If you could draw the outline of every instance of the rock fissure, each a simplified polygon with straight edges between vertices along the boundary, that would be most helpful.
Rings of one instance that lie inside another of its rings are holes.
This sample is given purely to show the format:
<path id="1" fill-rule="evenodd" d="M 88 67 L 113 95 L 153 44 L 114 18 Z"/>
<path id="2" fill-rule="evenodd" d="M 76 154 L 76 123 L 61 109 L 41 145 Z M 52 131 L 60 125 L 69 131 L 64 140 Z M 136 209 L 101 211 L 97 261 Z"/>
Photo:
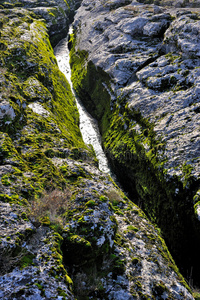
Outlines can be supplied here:
<path id="1" fill-rule="evenodd" d="M 177 268 L 159 231 L 148 219 L 141 209 L 130 201 L 107 174 L 101 172 L 97 167 L 97 161 L 92 148 L 84 144 L 79 129 L 78 113 L 70 86 L 65 77 L 59 70 L 52 47 L 61 37 L 67 26 L 75 8 L 81 2 L 60 0 L 30 1 L 0 1 L 0 23 L 1 41 L 6 47 L 1 47 L 0 66 L 0 105 L 1 109 L 0 140 L 0 259 L 4 263 L 0 265 L 0 298 L 7 300 L 12 299 L 102 299 L 194 299 L 192 292 Z M 129 65 L 132 70 L 140 65 L 138 54 L 127 64 L 125 56 L 102 55 L 102 62 L 94 63 L 85 48 L 75 53 L 72 46 L 71 63 L 77 66 L 80 82 L 74 82 L 74 86 L 80 93 L 84 84 L 82 94 L 96 112 L 96 117 L 101 116 L 100 126 L 103 134 L 104 146 L 111 155 L 128 154 L 129 140 L 123 130 L 127 130 L 134 141 L 134 146 L 130 153 L 136 157 L 135 147 L 140 150 L 140 155 L 144 154 L 140 141 L 150 149 L 156 144 L 157 152 L 163 149 L 162 143 L 155 143 L 151 123 L 140 113 L 136 110 L 129 109 L 124 97 L 116 97 L 113 87 L 117 84 L 117 93 L 123 85 L 119 81 Z M 126 1 L 100 1 L 102 2 L 85 0 L 82 4 L 84 18 L 98 9 L 100 20 L 102 7 L 111 11 L 110 18 L 120 18 L 121 3 L 127 17 Z M 104 67 L 111 67 L 108 63 L 120 69 L 121 74 L 116 80 L 110 81 L 110 74 Z M 114 42 L 118 31 L 112 30 L 113 38 L 109 40 L 110 46 L 124 43 L 123 36 Z M 190 166 L 184 165 L 184 184 L 187 186 L 192 170 Z M 86 44 L 98 49 L 99 38 L 95 39 L 95 35 L 91 35 Z M 146 61 L 155 48 L 152 43 L 141 62 Z M 144 51 L 144 40 L 140 40 L 138 51 Z M 129 24 L 121 24 L 127 32 L 130 28 Z M 147 186 L 143 185 L 143 193 L 148 193 Z M 78 41 L 76 32 L 71 42 Z M 194 201 L 198 204 L 198 192 Z M 109 27 L 104 32 L 108 37 Z M 135 128 L 129 131 L 130 123 Z M 112 129 L 119 123 L 117 131 Z M 115 149 L 115 138 L 119 139 Z M 80 24 L 75 17 L 75 24 Z M 114 14 L 117 5 L 117 15 Z M 96 99 L 95 104 L 90 101 Z"/>
<path id="2" fill-rule="evenodd" d="M 152 220 L 160 226 L 171 250 L 185 276 L 193 269 L 194 283 L 198 284 L 198 268 L 198 240 L 199 222 L 195 216 L 198 212 L 198 204 L 194 207 L 194 203 L 198 203 L 199 183 L 199 137 L 198 139 L 199 118 L 193 110 L 199 107 L 199 101 L 197 93 L 198 76 L 194 76 L 194 72 L 198 72 L 198 51 L 199 17 L 196 11 L 171 14 L 171 8 L 163 14 L 163 8 L 152 5 L 141 5 L 137 2 L 133 2 L 128 6 L 110 10 L 107 1 L 102 2 L 96 1 L 89 13 L 83 4 L 77 11 L 74 23 L 74 42 L 71 54 L 72 80 L 76 91 L 91 113 L 98 119 L 103 138 L 103 145 L 113 167 L 121 182 L 134 198 L 138 194 L 140 203 Z M 161 42 L 157 40 L 158 29 L 163 29 L 160 20 L 166 28 L 161 32 L 164 36 Z M 93 25 L 98 20 L 100 31 L 96 31 Z M 105 15 L 107 20 L 112 20 L 112 24 L 104 23 Z M 84 71 L 80 69 L 79 64 L 84 65 Z M 83 57 L 79 60 L 81 53 L 87 53 Z M 103 93 L 106 85 L 108 93 Z M 105 44 L 105 36 L 108 36 Z M 150 41 L 147 35 L 151 37 Z"/>

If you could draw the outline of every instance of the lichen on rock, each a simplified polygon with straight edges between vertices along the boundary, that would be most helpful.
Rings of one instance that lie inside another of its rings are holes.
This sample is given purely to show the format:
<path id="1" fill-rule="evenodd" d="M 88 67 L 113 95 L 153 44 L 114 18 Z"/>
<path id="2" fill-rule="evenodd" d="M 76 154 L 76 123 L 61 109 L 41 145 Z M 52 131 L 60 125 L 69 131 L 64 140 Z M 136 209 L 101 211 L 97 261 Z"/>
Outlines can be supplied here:
<path id="1" fill-rule="evenodd" d="M 185 3 L 186 9 L 177 8 L 175 4 L 164 1 L 159 2 L 161 6 L 140 1 L 119 1 L 115 8 L 115 1 L 83 1 L 75 16 L 74 22 L 73 45 L 71 52 L 72 80 L 76 91 L 92 115 L 98 120 L 103 139 L 103 145 L 113 168 L 123 186 L 134 197 L 138 195 L 140 204 L 151 219 L 161 227 L 165 238 L 180 267 L 184 265 L 186 275 L 191 266 L 186 257 L 190 257 L 192 267 L 199 264 L 198 246 L 199 234 L 199 222 L 197 216 L 197 204 L 194 209 L 193 198 L 199 189 L 200 176 L 199 147 L 199 96 L 198 92 L 199 52 L 199 8 L 192 9 L 190 3 Z M 198 285 L 199 267 L 194 267 L 193 273 Z M 198 3 L 194 2 L 194 7 L 198 7 Z"/>
<path id="2" fill-rule="evenodd" d="M 97 167 L 97 162 L 92 148 L 84 144 L 78 126 L 78 113 L 70 86 L 63 74 L 59 71 L 52 47 L 55 42 L 54 35 L 63 32 L 67 25 L 61 22 L 61 27 L 57 26 L 61 19 L 66 21 L 66 6 L 70 17 L 78 1 L 25 1 L 1 1 L 0 19 L 1 41 L 7 47 L 2 47 L 0 60 L 1 74 L 0 78 L 2 103 L 8 103 L 7 116 L 11 111 L 9 120 L 3 117 L 1 122 L 0 151 L 0 261 L 0 279 L 1 287 L 0 298 L 5 299 L 119 299 L 168 299 L 193 299 L 190 289 L 177 268 L 158 229 L 151 223 L 139 207 L 132 203 L 117 186 L 109 176 L 101 172 Z M 114 130 L 116 121 L 120 121 L 119 138 L 116 153 L 125 144 L 127 136 L 123 133 L 128 127 L 128 117 L 125 111 L 120 110 L 124 103 L 121 99 L 115 108 L 112 87 L 117 81 L 110 82 L 110 75 L 100 66 L 96 67 L 91 61 L 87 66 L 88 54 L 82 50 L 75 54 L 74 59 L 79 56 L 78 71 L 84 84 L 91 89 L 94 96 L 101 93 L 93 107 L 102 118 L 101 127 L 105 139 L 111 121 Z M 138 124 L 132 123 L 142 141 L 150 147 L 149 140 L 145 141 L 144 128 L 149 139 L 150 133 L 154 137 L 151 127 L 145 119 L 135 113 L 135 117 L 143 120 Z M 132 14 L 129 1 L 105 2 L 105 7 L 110 11 L 124 7 L 128 14 Z M 171 20 L 169 15 L 161 16 L 154 20 L 165 27 Z M 118 66 L 122 76 L 125 69 L 133 63 L 122 59 Z M 93 1 L 82 1 L 87 12 L 96 5 Z M 146 21 L 138 20 L 140 29 L 144 27 L 147 34 Z M 155 48 L 152 44 L 146 56 L 150 59 Z M 95 25 L 97 33 L 102 31 L 101 22 Z M 151 30 L 157 39 L 157 23 Z M 190 170 L 185 165 L 185 173 L 188 177 Z M 87 72 L 90 72 L 91 82 L 87 81 Z M 102 96 L 105 107 L 101 102 L 95 107 Z M 98 87 L 94 85 L 95 79 L 99 83 Z M 77 89 L 79 84 L 73 80 Z M 112 106 L 113 115 L 109 114 Z M 144 185 L 144 193 L 148 192 Z M 138 64 L 135 59 L 134 67 Z M 134 147 L 133 154 L 137 154 Z"/>

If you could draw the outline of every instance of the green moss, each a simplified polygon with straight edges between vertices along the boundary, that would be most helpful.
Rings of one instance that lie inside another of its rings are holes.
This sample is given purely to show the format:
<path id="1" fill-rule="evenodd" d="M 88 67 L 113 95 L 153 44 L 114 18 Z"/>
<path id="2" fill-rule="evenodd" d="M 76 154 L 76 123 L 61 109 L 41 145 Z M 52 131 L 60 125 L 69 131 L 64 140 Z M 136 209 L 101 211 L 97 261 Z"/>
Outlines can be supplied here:
<path id="1" fill-rule="evenodd" d="M 24 212 L 22 212 L 21 217 L 23 220 L 28 221 L 28 218 L 26 213 Z"/>
<path id="2" fill-rule="evenodd" d="M 35 257 L 36 256 L 30 253 L 28 253 L 20 259 L 19 265 L 20 269 L 22 269 L 28 266 L 33 265 L 34 265 L 33 260 Z"/>
<path id="3" fill-rule="evenodd" d="M 109 199 L 105 196 L 100 196 L 99 200 L 103 202 L 107 202 L 108 200 Z"/>
<path id="4" fill-rule="evenodd" d="M 197 218 L 198 218 L 199 215 L 197 210 L 200 206 L 200 201 L 199 201 L 195 203 L 194 207 L 194 211 Z"/>
<path id="5" fill-rule="evenodd" d="M 182 167 L 184 179 L 183 184 L 184 189 L 185 187 L 189 187 L 190 183 L 192 183 L 193 178 L 192 177 L 191 175 L 193 168 L 191 165 L 191 164 L 184 163 Z"/>
<path id="6" fill-rule="evenodd" d="M 200 201 L 200 188 L 196 193 L 194 197 L 193 198 L 193 202 L 196 203 L 199 201 Z"/>
<path id="7" fill-rule="evenodd" d="M 70 63 L 72 70 L 72 77 L 71 79 L 75 90 L 82 100 L 89 112 L 100 121 L 100 128 L 101 132 L 105 131 L 109 124 L 110 106 L 110 96 L 103 83 L 109 84 L 109 77 L 101 68 L 96 68 L 90 60 L 87 65 L 88 53 L 85 51 L 75 51 L 75 38 L 73 35 L 72 41 L 73 47 L 70 53 Z"/>
<path id="8" fill-rule="evenodd" d="M 43 286 L 39 283 L 35 283 L 35 284 L 41 292 L 41 296 L 43 296 L 44 298 L 45 294 L 45 290 Z"/>
<path id="9" fill-rule="evenodd" d="M 57 232 L 54 232 L 53 236 L 51 240 L 51 244 L 52 258 L 53 259 L 55 260 L 55 264 L 53 264 L 49 274 L 57 279 L 62 280 L 66 283 L 69 289 L 72 290 L 72 284 L 73 284 L 71 279 L 68 275 L 66 270 L 63 264 L 63 257 L 61 247 L 62 247 L 63 239 L 61 235 Z M 62 291 L 63 290 L 59 289 L 59 292 L 62 293 Z M 49 243 L 48 239 L 47 241 L 46 239 L 46 243 Z"/>
<path id="10" fill-rule="evenodd" d="M 97 118 L 102 135 L 102 139 L 103 145 L 111 164 L 113 170 L 118 175 L 118 179 L 124 188 L 129 191 L 130 198 L 131 197 L 140 199 L 141 205 L 148 217 L 156 224 L 160 227 L 167 242 L 173 250 L 173 256 L 174 254 L 182 266 L 185 262 L 184 256 L 188 256 L 188 244 L 185 238 L 186 235 L 191 241 L 199 238 L 197 232 L 198 224 L 193 222 L 193 218 L 191 208 L 191 200 L 198 189 L 198 184 L 191 175 L 192 171 L 191 166 L 187 164 L 182 166 L 183 174 L 183 178 L 174 176 L 172 180 L 167 180 L 166 171 L 164 168 L 166 161 L 164 154 L 165 150 L 165 143 L 161 139 L 156 137 L 153 124 L 147 119 L 142 116 L 140 112 L 129 107 L 125 98 L 118 98 L 112 107 L 112 113 L 110 110 L 110 96 L 107 90 L 105 90 L 105 83 L 108 89 L 111 81 L 108 75 L 88 60 L 88 53 L 80 51 L 76 43 L 76 33 L 72 39 L 73 46 L 71 52 L 72 79 L 76 92 L 93 116 Z M 118 214 L 122 214 L 117 199 L 113 198 L 111 208 Z M 174 55 L 170 54 L 166 56 L 172 60 L 178 59 Z M 193 257 L 193 249 L 191 249 L 190 256 Z M 171 83 L 174 84 L 174 78 L 171 78 Z M 190 233 L 191 229 L 193 233 L 193 238 Z M 184 220 L 189 220 L 187 224 Z"/>
<path id="11" fill-rule="evenodd" d="M 83 153 L 85 153 L 84 159 L 92 157 L 91 150 L 84 145 L 78 126 L 78 113 L 70 86 L 63 74 L 59 71 L 53 51 L 49 41 L 46 26 L 42 21 L 35 20 L 32 13 L 27 13 L 25 19 L 20 13 L 16 12 L 16 18 L 12 20 L 12 26 L 9 25 L 10 19 L 6 17 L 3 20 L 2 39 L 6 38 L 9 47 L 4 51 L 2 51 L 2 73 L 5 78 L 5 84 L 2 88 L 5 99 L 8 99 L 15 112 L 16 116 L 11 123 L 1 127 L 2 132 L 0 140 L 0 161 L 4 163 L 9 159 L 14 166 L 12 174 L 5 175 L 1 180 L 4 186 L 9 186 L 14 194 L 19 196 L 18 203 L 22 202 L 22 198 L 30 199 L 41 195 L 44 189 L 55 187 L 65 188 L 67 180 L 60 171 L 51 161 L 51 157 L 66 157 L 67 153 L 54 148 L 64 148 L 71 149 L 71 156 L 83 159 Z M 35 113 L 26 104 L 30 103 L 38 101 L 50 114 L 45 117 Z M 5 201 L 11 202 L 17 200 L 15 197 L 2 195 L 1 198 Z M 20 37 L 25 34 L 35 37 L 29 41 Z M 81 176 L 86 176 L 83 169 L 80 172 Z M 17 131 L 17 139 L 15 135 Z"/>
<path id="12" fill-rule="evenodd" d="M 8 186 L 12 185 L 11 184 L 10 180 L 9 179 L 8 175 L 5 175 L 1 177 L 1 181 L 3 185 Z"/>
<path id="13" fill-rule="evenodd" d="M 138 291 L 139 296 L 141 300 L 151 300 L 151 297 L 150 296 L 145 294 L 140 291 Z"/>
<path id="14" fill-rule="evenodd" d="M 92 208 L 96 206 L 97 205 L 95 201 L 94 200 L 90 200 L 85 204 L 87 207 L 91 207 Z"/>
<path id="15" fill-rule="evenodd" d="M 68 295 L 61 289 L 63 288 L 58 287 L 57 289 L 58 295 L 63 297 L 62 300 L 63 298 L 66 299 L 68 298 Z"/>
<path id="16" fill-rule="evenodd" d="M 140 281 L 136 281 L 135 283 L 136 289 L 142 289 L 142 285 Z"/>
<path id="17" fill-rule="evenodd" d="M 40 218 L 39 221 L 41 224 L 48 226 L 51 224 L 50 220 L 48 216 L 44 216 Z"/>
<path id="18" fill-rule="evenodd" d="M 138 232 L 139 229 L 131 225 L 130 225 L 126 227 L 128 228 L 127 229 L 130 231 Z"/>
<path id="19" fill-rule="evenodd" d="M 12 203 L 22 205 L 27 205 L 27 203 L 28 203 L 26 199 L 23 199 L 19 198 L 19 195 L 14 194 L 10 196 L 9 196 L 6 194 L 0 194 L 0 201 L 7 203 L 11 203 L 12 205 Z"/>
<path id="20" fill-rule="evenodd" d="M 22 164 L 23 166 L 24 161 L 22 159 L 14 146 L 12 141 L 10 137 L 9 137 L 7 133 L 2 133 L 1 131 L 0 144 L 0 159 L 3 160 L 8 159 L 12 159 L 12 160 L 17 162 L 15 163 Z"/>
<path id="21" fill-rule="evenodd" d="M 71 278 L 66 274 L 65 277 L 65 281 L 69 286 L 73 286 L 73 282 Z"/>
<path id="22" fill-rule="evenodd" d="M 116 233 L 114 241 L 115 243 L 116 244 L 123 247 L 126 241 L 122 235 L 118 233 Z"/>
<path id="23" fill-rule="evenodd" d="M 194 295 L 193 296 L 195 300 L 200 300 L 200 293 L 196 292 L 192 294 Z"/>

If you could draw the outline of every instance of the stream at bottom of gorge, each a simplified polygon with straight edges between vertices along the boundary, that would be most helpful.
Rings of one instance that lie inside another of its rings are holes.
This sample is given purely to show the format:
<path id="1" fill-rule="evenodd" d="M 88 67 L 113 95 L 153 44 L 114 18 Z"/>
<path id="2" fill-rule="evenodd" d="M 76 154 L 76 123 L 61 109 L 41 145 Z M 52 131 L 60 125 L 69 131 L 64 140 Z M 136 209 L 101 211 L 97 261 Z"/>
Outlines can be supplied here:
<path id="1" fill-rule="evenodd" d="M 72 84 L 71 79 L 71 70 L 69 61 L 70 59 L 68 45 L 68 36 L 61 40 L 54 49 L 54 54 L 55 54 L 60 71 L 64 74 L 68 81 L 71 87 L 73 93 L 75 97 L 76 102 L 79 113 L 79 125 L 80 129 L 83 139 L 86 144 L 90 144 L 92 145 L 99 163 L 99 169 L 105 173 L 111 174 L 111 173 L 106 156 L 103 151 L 101 143 L 101 136 L 98 128 L 97 121 L 88 113 L 78 97 L 75 95 Z"/>

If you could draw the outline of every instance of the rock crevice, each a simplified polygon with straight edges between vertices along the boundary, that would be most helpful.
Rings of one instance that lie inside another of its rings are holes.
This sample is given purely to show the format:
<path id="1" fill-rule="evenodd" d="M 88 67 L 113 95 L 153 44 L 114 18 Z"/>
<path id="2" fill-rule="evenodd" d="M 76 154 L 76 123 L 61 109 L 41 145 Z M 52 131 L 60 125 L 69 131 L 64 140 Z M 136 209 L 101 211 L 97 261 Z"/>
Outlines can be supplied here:
<path id="1" fill-rule="evenodd" d="M 111 1 L 97 1 L 93 3 L 83 1 L 75 16 L 74 27 L 74 45 L 71 53 L 72 77 L 75 90 L 92 114 L 98 119 L 103 138 L 104 147 L 110 161 L 121 182 L 133 197 L 138 196 L 138 201 L 150 218 L 160 226 L 171 250 L 181 268 L 185 269 L 185 275 L 190 272 L 190 268 L 194 266 L 194 276 L 198 285 L 199 272 L 199 259 L 198 250 L 199 236 L 198 205 L 199 197 L 200 169 L 199 156 L 200 152 L 199 127 L 199 96 L 198 92 L 199 48 L 199 9 L 183 8 L 172 7 L 172 4 L 162 2 L 162 6 L 134 1 L 127 5 L 114 9 Z"/>
<path id="2" fill-rule="evenodd" d="M 52 47 L 62 35 L 77 2 L 57 1 L 41 1 L 0 1 L 0 16 L 1 46 L 0 69 L 0 226 L 0 268 L 1 299 L 83 299 L 140 299 L 144 298 L 157 299 L 194 299 L 190 289 L 177 268 L 159 231 L 148 219 L 141 209 L 129 200 L 108 175 L 99 171 L 93 149 L 84 144 L 78 127 L 78 113 L 70 86 L 63 74 L 59 71 Z M 118 93 L 123 86 L 119 81 L 129 64 L 133 69 L 148 59 L 156 46 L 147 37 L 150 47 L 142 61 L 128 61 L 123 52 L 116 61 L 117 53 L 105 57 L 121 72 L 119 77 L 110 81 L 110 74 L 103 67 L 103 60 L 95 65 L 87 51 L 82 49 L 74 54 L 74 60 L 78 57 L 76 66 L 86 87 L 91 86 L 91 90 L 83 89 L 79 81 L 74 86 L 91 100 L 97 94 L 101 96 L 99 106 L 93 103 L 96 114 L 102 118 L 101 127 L 106 141 L 106 133 L 112 121 L 113 128 L 120 120 L 120 138 L 116 153 L 126 145 L 121 128 L 128 128 L 129 122 L 124 114 L 124 100 L 119 98 L 118 109 L 110 95 L 114 96 L 113 86 L 117 85 Z M 124 10 L 130 13 L 130 1 L 103 1 L 99 7 L 95 1 L 82 1 L 83 16 L 97 8 L 100 14 L 102 7 L 120 12 L 122 4 Z M 139 125 L 135 124 L 138 134 L 145 128 L 147 136 L 152 135 L 152 144 L 154 135 L 149 124 L 136 111 L 134 117 L 140 121 Z M 87 44 L 97 46 L 99 37 L 95 35 L 103 30 L 98 25 Z M 140 52 L 146 44 L 146 38 L 140 40 Z M 87 74 L 89 70 L 92 81 L 88 82 Z M 110 112 L 113 104 L 113 117 Z M 148 18 L 146 13 L 143 18 Z"/>

